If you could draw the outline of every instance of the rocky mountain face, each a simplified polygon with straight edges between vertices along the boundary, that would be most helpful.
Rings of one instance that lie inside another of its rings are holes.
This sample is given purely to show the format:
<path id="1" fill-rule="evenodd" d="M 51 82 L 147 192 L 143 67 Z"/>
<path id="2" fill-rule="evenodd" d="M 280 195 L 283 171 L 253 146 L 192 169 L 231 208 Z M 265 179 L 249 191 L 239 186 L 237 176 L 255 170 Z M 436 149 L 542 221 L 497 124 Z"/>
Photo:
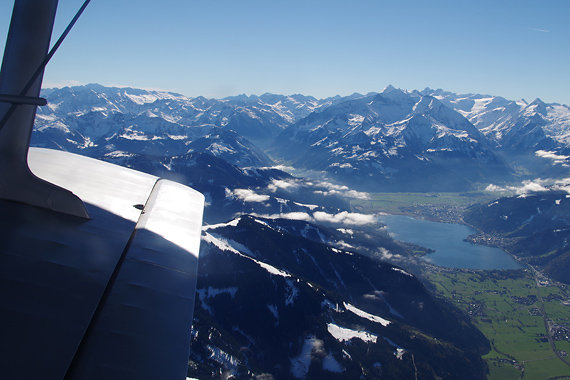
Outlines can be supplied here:
<path id="1" fill-rule="evenodd" d="M 535 156 L 559 167 L 570 164 L 570 107 L 554 103 L 548 105 L 538 98 L 529 103 L 525 100 L 513 101 L 496 96 L 472 94 L 459 95 L 441 90 L 434 90 L 427 88 L 422 93 L 436 98 L 465 117 L 496 145 L 497 149 L 505 153 L 506 157 L 515 160 L 524 159 L 525 155 Z M 534 170 L 544 172 L 548 167 L 542 166 Z"/>
<path id="2" fill-rule="evenodd" d="M 330 106 L 319 112 L 315 112 L 281 132 L 275 142 L 274 151 L 292 161 L 294 165 L 327 172 L 338 180 L 349 182 L 355 187 L 371 191 L 394 190 L 405 188 L 409 191 L 450 190 L 466 189 L 474 182 L 480 182 L 487 178 L 499 178 L 510 174 L 510 170 L 493 148 L 489 140 L 465 118 L 432 96 L 398 90 L 389 86 L 383 93 L 361 97 Z"/>
<path id="3" fill-rule="evenodd" d="M 501 198 L 487 204 L 471 206 L 464 217 L 465 221 L 487 234 L 493 241 L 530 264 L 544 271 L 552 278 L 570 284 L 570 274 L 568 270 L 570 266 L 570 196 L 567 191 L 551 190 L 542 192 L 526 194 L 521 196 Z"/>
<path id="4" fill-rule="evenodd" d="M 89 85 L 44 91 L 50 106 L 39 109 L 32 144 L 38 146 L 53 147 L 96 157 L 107 155 L 123 155 L 133 153 L 157 156 L 173 156 L 196 152 L 205 152 L 243 166 L 262 166 L 271 163 L 270 159 L 256 146 L 244 137 L 250 135 L 259 136 L 279 130 L 286 124 L 286 115 L 267 111 L 268 105 L 244 107 L 232 105 L 226 101 L 208 100 L 201 98 L 190 99 L 176 94 L 129 89 L 109 88 L 96 85 Z"/>
<path id="5" fill-rule="evenodd" d="M 38 110 L 34 138 L 34 145 L 58 148 L 93 156 L 119 151 L 157 155 L 175 155 L 193 152 L 207 152 L 241 165 L 265 165 L 270 161 L 254 143 L 261 146 L 290 124 L 316 110 L 339 101 L 340 97 L 321 100 L 301 95 L 288 96 L 267 94 L 259 96 L 237 96 L 219 100 L 200 97 L 190 98 L 177 94 L 128 88 L 105 87 L 95 84 L 44 90 L 43 95 L 48 99 L 49 105 Z"/>
<path id="6" fill-rule="evenodd" d="M 570 164 L 570 110 L 567 106 L 544 103 L 538 99 L 531 103 L 483 95 L 459 95 L 439 90 L 403 91 L 390 86 L 380 93 L 361 94 L 323 99 L 300 95 L 287 96 L 270 94 L 255 96 L 242 95 L 223 99 L 188 98 L 178 94 L 94 85 L 44 90 L 49 105 L 38 110 L 33 145 L 53 147 L 96 157 L 142 153 L 154 156 L 176 156 L 192 153 L 208 153 L 241 167 L 270 165 L 272 161 L 267 155 L 290 163 L 297 168 L 320 171 L 340 182 L 361 190 L 376 191 L 438 191 L 466 190 L 486 183 L 512 180 L 515 174 L 544 173 L 558 175 Z"/>

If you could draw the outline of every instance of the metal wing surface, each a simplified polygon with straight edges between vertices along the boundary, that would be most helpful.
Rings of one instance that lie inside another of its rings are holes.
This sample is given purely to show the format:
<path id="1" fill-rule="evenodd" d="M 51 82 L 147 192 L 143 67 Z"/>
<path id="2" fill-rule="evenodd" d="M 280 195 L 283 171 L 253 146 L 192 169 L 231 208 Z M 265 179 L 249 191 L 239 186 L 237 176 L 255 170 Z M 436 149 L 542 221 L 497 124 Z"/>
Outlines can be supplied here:
<path id="1" fill-rule="evenodd" d="M 197 265 L 204 198 L 201 194 L 185 186 L 136 171 L 70 153 L 31 147 L 28 159 L 31 170 L 39 177 L 69 190 L 84 201 L 90 220 L 10 201 L 0 200 L 0 353 L 0 368 L 4 379 L 182 379 L 186 377 L 196 282 Z"/>

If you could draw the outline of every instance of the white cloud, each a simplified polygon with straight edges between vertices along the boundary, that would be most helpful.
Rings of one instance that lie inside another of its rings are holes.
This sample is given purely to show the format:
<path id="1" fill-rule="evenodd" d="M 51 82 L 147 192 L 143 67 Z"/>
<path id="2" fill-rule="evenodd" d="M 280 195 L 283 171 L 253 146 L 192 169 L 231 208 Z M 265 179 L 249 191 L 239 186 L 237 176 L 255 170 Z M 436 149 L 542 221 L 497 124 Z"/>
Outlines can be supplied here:
<path id="1" fill-rule="evenodd" d="M 288 212 L 290 213 L 268 214 L 262 214 L 252 213 L 253 216 L 258 217 L 269 219 L 277 219 L 279 218 L 293 220 L 300 220 L 310 222 L 314 222 L 314 220 L 312 216 L 307 213 L 303 212 Z"/>
<path id="2" fill-rule="evenodd" d="M 314 186 L 318 187 L 322 187 L 326 190 L 317 190 L 313 193 L 324 195 L 324 196 L 337 195 L 351 198 L 362 199 L 369 199 L 368 193 L 356 191 L 351 189 L 345 185 L 340 185 L 325 181 L 321 181 Z"/>
<path id="3" fill-rule="evenodd" d="M 367 200 L 369 197 L 368 193 L 363 192 L 359 192 L 355 190 L 349 190 L 349 189 L 341 191 L 333 189 L 328 191 L 317 190 L 313 193 L 325 196 L 331 196 L 335 195 L 347 197 L 351 198 Z"/>
<path id="4" fill-rule="evenodd" d="M 363 214 L 357 213 L 352 213 L 345 211 L 335 214 L 331 214 L 321 211 L 317 211 L 311 215 L 306 212 L 292 212 L 266 215 L 256 214 L 252 214 L 252 215 L 263 218 L 274 219 L 280 218 L 294 220 L 302 220 L 308 222 L 323 222 L 344 225 L 359 225 L 372 224 L 377 222 L 376 215 Z"/>
<path id="5" fill-rule="evenodd" d="M 529 181 L 523 181 L 523 186 L 516 188 L 517 193 L 521 194 L 525 194 L 531 192 L 537 192 L 548 191 L 548 189 L 541 184 L 540 181 L 536 181 L 536 182 L 528 180 Z"/>
<path id="6" fill-rule="evenodd" d="M 570 194 L 570 177 L 562 179 L 555 181 L 555 182 L 552 187 L 554 189 L 552 190 L 564 191 Z"/>
<path id="7" fill-rule="evenodd" d="M 394 259 L 400 259 L 404 258 L 402 256 L 398 254 L 394 254 L 390 252 L 390 251 L 383 247 L 379 247 L 377 252 L 379 255 L 381 259 L 389 261 L 389 260 Z"/>
<path id="8" fill-rule="evenodd" d="M 489 184 L 485 189 L 485 191 L 492 192 L 502 192 L 506 191 L 506 189 L 497 185 L 491 184 Z"/>
<path id="9" fill-rule="evenodd" d="M 226 197 L 230 197 L 239 199 L 245 202 L 264 202 L 270 199 L 270 195 L 258 194 L 252 190 L 248 189 L 237 189 L 231 190 L 226 188 L 225 193 Z"/>
<path id="10" fill-rule="evenodd" d="M 368 193 L 363 192 L 359 192 L 355 190 L 350 190 L 345 193 L 345 196 L 358 199 L 366 200 L 370 198 Z"/>
<path id="11" fill-rule="evenodd" d="M 343 249 L 354 249 L 356 248 L 352 245 L 342 240 L 336 242 L 337 246 Z"/>
<path id="12" fill-rule="evenodd" d="M 296 188 L 299 187 L 299 183 L 293 180 L 285 180 L 273 179 L 271 183 L 268 186 L 268 190 L 275 192 L 279 189 L 287 190 L 291 190 Z"/>
<path id="13" fill-rule="evenodd" d="M 383 247 L 379 247 L 378 252 L 380 256 L 384 259 L 390 259 L 394 257 L 394 256 L 390 251 Z"/>
<path id="14" fill-rule="evenodd" d="M 282 213 L 278 214 L 278 217 L 281 218 L 295 220 L 301 220 L 310 222 L 314 220 L 313 219 L 308 213 L 302 212 L 291 212 L 287 213 Z"/>
<path id="15" fill-rule="evenodd" d="M 515 193 L 520 195 L 532 192 L 543 192 L 553 190 L 570 192 L 570 176 L 569 178 L 559 179 L 543 179 L 525 180 L 518 186 L 508 186 L 502 187 L 497 185 L 491 184 L 488 185 L 485 190 L 492 192 L 506 192 Z"/>
<path id="16" fill-rule="evenodd" d="M 565 162 L 570 159 L 570 156 L 559 155 L 555 153 L 557 152 L 551 151 L 539 150 L 535 152 L 536 156 L 552 160 L 554 164 L 558 164 L 566 166 L 568 166 L 569 165 Z"/>
<path id="17" fill-rule="evenodd" d="M 370 199 L 369 194 L 365 192 L 361 192 L 351 189 L 345 185 L 340 185 L 325 181 L 321 181 L 316 183 L 310 181 L 302 182 L 297 179 L 288 179 L 284 180 L 278 179 L 272 179 L 271 183 L 267 187 L 268 191 L 275 192 L 279 189 L 289 191 L 296 189 L 301 186 L 308 186 L 322 188 L 318 190 L 314 190 L 314 193 L 324 196 L 338 196 L 365 200 Z"/>
<path id="18" fill-rule="evenodd" d="M 355 213 L 350 213 L 346 211 L 341 212 L 336 214 L 330 214 L 322 211 L 318 211 L 313 214 L 314 220 L 321 222 L 326 222 L 338 224 L 351 225 L 362 225 L 375 223 L 377 219 L 375 215 Z"/>
<path id="19" fill-rule="evenodd" d="M 325 188 L 330 190 L 345 191 L 350 189 L 348 187 L 344 185 L 340 185 L 334 184 L 330 182 L 324 181 L 322 181 L 317 184 L 317 185 Z"/>

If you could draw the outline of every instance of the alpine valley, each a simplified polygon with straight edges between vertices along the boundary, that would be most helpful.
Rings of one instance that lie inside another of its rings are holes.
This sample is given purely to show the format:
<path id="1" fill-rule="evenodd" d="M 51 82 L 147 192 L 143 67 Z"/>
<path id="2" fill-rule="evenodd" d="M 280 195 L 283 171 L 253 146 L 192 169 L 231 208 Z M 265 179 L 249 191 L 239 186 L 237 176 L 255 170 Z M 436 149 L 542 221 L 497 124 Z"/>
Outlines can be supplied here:
<path id="1" fill-rule="evenodd" d="M 38 109 L 31 145 L 66 150 L 176 180 L 203 192 L 206 198 L 199 267 L 198 289 L 188 376 L 200 378 L 325 379 L 485 379 L 489 373 L 489 362 L 482 357 L 492 349 L 492 342 L 475 326 L 468 313 L 434 292 L 424 273 L 427 264 L 422 258 L 430 249 L 395 240 L 378 221 L 378 210 L 367 207 L 378 193 L 448 193 L 484 195 L 488 201 L 459 208 L 456 219 L 479 229 L 472 241 L 500 246 L 544 275 L 569 284 L 570 112 L 569 106 L 475 94 L 459 95 L 441 90 L 405 91 L 389 86 L 381 92 L 320 99 L 303 95 L 243 95 L 221 99 L 189 98 L 180 94 L 92 85 L 43 90 L 48 105 Z"/>

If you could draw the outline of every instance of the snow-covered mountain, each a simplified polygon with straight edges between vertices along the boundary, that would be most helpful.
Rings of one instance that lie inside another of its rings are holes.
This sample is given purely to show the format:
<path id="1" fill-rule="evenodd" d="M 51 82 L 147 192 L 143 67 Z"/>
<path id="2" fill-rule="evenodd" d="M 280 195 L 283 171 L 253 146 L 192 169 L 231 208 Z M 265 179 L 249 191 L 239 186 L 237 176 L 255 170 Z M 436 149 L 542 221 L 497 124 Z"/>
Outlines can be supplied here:
<path id="1" fill-rule="evenodd" d="M 94 156 L 113 154 L 143 153 L 156 156 L 179 155 L 194 152 L 206 152 L 242 166 L 255 165 L 266 165 L 271 162 L 260 149 L 253 145 L 250 141 L 260 144 L 272 138 L 283 129 L 298 119 L 321 107 L 332 103 L 337 99 L 321 100 L 300 95 L 287 96 L 267 94 L 260 96 L 239 96 L 219 100 L 200 97 L 190 98 L 177 94 L 128 88 L 106 87 L 91 83 L 91 85 L 44 90 L 42 95 L 47 98 L 49 106 L 38 109 L 35 132 L 32 143 L 37 146 L 52 147 Z"/>
<path id="2" fill-rule="evenodd" d="M 510 180 L 513 173 L 556 176 L 570 165 L 570 109 L 564 105 L 544 103 L 538 99 L 531 103 L 484 95 L 458 95 L 441 90 L 403 91 L 390 86 L 381 92 L 320 99 L 302 95 L 241 95 L 218 100 L 200 97 L 192 98 L 165 92 L 87 85 L 43 90 L 50 105 L 39 109 L 32 144 L 66 150 L 104 159 L 139 154 L 156 157 L 170 157 L 196 153 L 207 153 L 241 167 L 270 165 L 272 161 L 265 153 L 290 162 L 294 167 L 322 171 L 339 181 L 366 190 L 446 190 L 465 190 L 485 184 Z"/>
<path id="3" fill-rule="evenodd" d="M 444 186 L 448 188 L 465 188 L 473 182 L 481 181 L 487 176 L 491 177 L 508 173 L 508 168 L 494 150 L 488 139 L 464 117 L 432 96 L 399 90 L 390 86 L 381 93 L 363 96 L 335 104 L 309 115 L 283 131 L 275 140 L 274 151 L 290 160 L 296 165 L 310 169 L 324 170 L 340 180 L 362 188 L 431 190 Z"/>
<path id="4" fill-rule="evenodd" d="M 430 294 L 414 276 L 399 268 L 304 236 L 331 236 L 334 232 L 306 222 L 272 219 L 243 216 L 228 222 L 203 227 L 202 241 L 190 373 L 201 378 L 219 378 L 222 372 L 224 377 L 251 378 L 266 376 L 270 378 L 322 378 L 333 379 L 356 378 L 470 378 L 484 378 L 485 368 L 479 356 L 489 346 L 484 338 L 468 321 Z"/>
<path id="5" fill-rule="evenodd" d="M 427 88 L 421 93 L 435 97 L 467 118 L 483 133 L 496 143 L 502 149 L 513 152 L 522 150 L 527 152 L 534 153 L 544 151 L 549 151 L 559 154 L 567 155 L 570 151 L 570 107 L 555 103 L 547 104 L 538 98 L 530 103 L 524 100 L 512 101 L 496 96 L 472 94 L 459 95 L 441 90 L 434 90 Z"/>

